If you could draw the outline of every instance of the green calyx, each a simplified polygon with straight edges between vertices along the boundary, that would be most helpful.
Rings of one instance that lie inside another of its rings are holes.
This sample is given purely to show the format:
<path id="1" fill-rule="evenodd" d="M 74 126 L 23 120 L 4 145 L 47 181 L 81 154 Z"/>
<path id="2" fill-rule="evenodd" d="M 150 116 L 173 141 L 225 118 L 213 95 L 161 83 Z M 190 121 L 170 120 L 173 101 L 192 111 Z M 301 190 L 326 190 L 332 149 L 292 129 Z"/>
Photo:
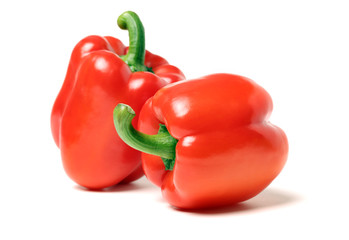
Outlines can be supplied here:
<path id="1" fill-rule="evenodd" d="M 175 158 L 171 159 L 166 158 L 162 157 L 161 158 L 165 166 L 165 170 L 171 170 L 172 172 L 175 162 Z M 163 134 L 161 133 L 167 134 L 172 137 L 169 133 L 165 125 L 161 124 L 158 126 L 160 126 L 159 129 L 158 134 Z M 178 141 L 175 139 L 177 144 Z"/>
<path id="2" fill-rule="evenodd" d="M 121 29 L 128 30 L 129 34 L 129 46 L 128 53 L 120 57 L 130 68 L 132 72 L 144 71 L 153 72 L 152 69 L 144 65 L 145 57 L 145 34 L 143 25 L 139 18 L 137 14 L 131 11 L 127 11 L 120 15 L 117 21 L 118 25 Z"/>
<path id="3" fill-rule="evenodd" d="M 131 107 L 125 104 L 118 104 L 114 110 L 113 114 L 114 122 L 115 127 L 118 134 L 123 141 L 131 147 L 135 149 L 143 152 L 161 157 L 164 163 L 166 170 L 173 170 L 174 165 L 175 161 L 175 155 L 176 145 L 178 140 L 172 137 L 168 131 L 165 125 L 160 124 L 158 134 L 154 135 L 150 135 L 142 133 L 136 130 L 132 125 L 132 120 L 135 116 L 135 113 Z"/>

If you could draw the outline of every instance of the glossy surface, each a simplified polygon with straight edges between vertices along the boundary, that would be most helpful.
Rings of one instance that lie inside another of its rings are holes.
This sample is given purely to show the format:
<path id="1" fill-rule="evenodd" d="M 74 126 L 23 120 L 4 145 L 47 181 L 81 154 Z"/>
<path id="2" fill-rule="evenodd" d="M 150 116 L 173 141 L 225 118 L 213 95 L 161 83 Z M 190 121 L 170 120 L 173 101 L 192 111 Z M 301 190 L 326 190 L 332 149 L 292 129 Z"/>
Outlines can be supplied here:
<path id="1" fill-rule="evenodd" d="M 150 181 L 161 187 L 164 198 L 173 206 L 187 209 L 212 207 L 228 205 L 246 200 L 256 195 L 269 185 L 282 169 L 286 161 L 288 153 L 288 143 L 285 133 L 279 128 L 271 124 L 268 120 L 272 110 L 272 102 L 268 93 L 253 81 L 244 77 L 228 74 L 216 74 L 197 79 L 171 84 L 161 89 L 150 99 L 146 103 L 140 113 L 139 131 L 149 134 L 156 134 L 159 123 L 164 123 L 172 136 L 179 140 L 176 149 L 176 161 L 173 171 L 166 171 L 161 159 L 162 158 L 143 153 L 142 162 L 145 174 Z"/>
<path id="2" fill-rule="evenodd" d="M 179 69 L 168 64 L 166 60 L 147 51 L 145 55 L 145 65 L 153 70 L 155 74 L 147 72 L 131 72 L 127 64 L 123 62 L 119 56 L 127 54 L 127 49 L 118 39 L 111 37 L 89 36 L 79 42 L 73 51 L 65 80 L 54 104 L 51 117 L 51 126 L 54 139 L 61 152 L 64 168 L 71 179 L 80 185 L 92 189 L 100 189 L 114 185 L 122 181 L 127 182 L 135 180 L 143 175 L 140 158 L 140 153 L 124 144 L 117 134 L 113 124 L 113 109 L 119 103 L 127 103 L 138 113 L 146 100 L 150 97 L 160 88 L 171 82 L 182 80 L 184 76 Z M 133 124 L 137 125 L 138 118 L 135 118 Z"/>

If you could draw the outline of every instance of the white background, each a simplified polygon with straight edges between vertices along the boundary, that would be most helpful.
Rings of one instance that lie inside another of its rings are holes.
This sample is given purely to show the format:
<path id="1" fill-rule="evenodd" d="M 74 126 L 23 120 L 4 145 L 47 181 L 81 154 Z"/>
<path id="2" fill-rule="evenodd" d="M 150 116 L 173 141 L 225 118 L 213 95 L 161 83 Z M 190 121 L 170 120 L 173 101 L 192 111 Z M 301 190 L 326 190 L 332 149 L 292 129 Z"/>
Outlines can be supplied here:
<path id="1" fill-rule="evenodd" d="M 36 1 L 1 1 L 0 8 L 1 36 L 0 41 L 0 141 L 0 193 L 0 239 L 249 239 L 349 239 L 348 220 L 349 210 L 348 203 L 349 117 L 348 113 L 349 91 L 349 8 L 344 1 L 175 1 Z M 256 197 L 235 207 L 197 212 L 186 212 L 175 210 L 163 200 L 159 189 L 151 184 L 144 178 L 129 185 L 118 186 L 106 192 L 91 192 L 82 190 L 66 176 L 61 163 L 59 150 L 54 144 L 50 130 L 50 111 L 64 78 L 72 49 L 79 40 L 90 34 L 115 36 L 128 44 L 128 33 L 117 28 L 116 19 L 125 10 L 132 10 L 138 13 L 145 27 L 147 49 L 166 58 L 170 63 L 181 68 L 189 79 L 217 72 L 228 72 L 242 75 L 253 79 L 267 90 L 273 98 L 275 108 L 270 121 L 284 129 L 289 139 L 290 151 L 288 161 L 283 171 L 267 189 Z"/>

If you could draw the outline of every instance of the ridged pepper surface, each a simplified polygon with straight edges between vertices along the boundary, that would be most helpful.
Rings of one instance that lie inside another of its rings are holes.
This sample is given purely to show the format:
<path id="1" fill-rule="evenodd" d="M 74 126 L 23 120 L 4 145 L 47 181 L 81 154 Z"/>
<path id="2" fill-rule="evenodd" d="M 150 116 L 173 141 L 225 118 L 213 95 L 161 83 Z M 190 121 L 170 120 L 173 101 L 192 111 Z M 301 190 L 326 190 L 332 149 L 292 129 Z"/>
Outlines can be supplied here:
<path id="1" fill-rule="evenodd" d="M 150 181 L 161 187 L 163 196 L 170 204 L 176 207 L 186 209 L 204 208 L 231 205 L 251 198 L 266 188 L 281 171 L 286 161 L 288 153 L 288 142 L 285 133 L 279 128 L 268 121 L 273 106 L 270 95 L 261 87 L 251 80 L 241 76 L 229 74 L 214 74 L 197 79 L 184 81 L 168 85 L 161 89 L 151 98 L 144 105 L 139 116 L 138 131 L 134 129 L 130 123 L 135 115 L 134 111 L 127 105 L 119 104 L 114 111 L 114 124 L 121 138 L 131 146 L 144 152 L 142 158 L 145 174 Z"/>
<path id="2" fill-rule="evenodd" d="M 52 132 L 56 145 L 60 148 L 64 169 L 71 179 L 80 185 L 92 189 L 100 189 L 112 186 L 120 182 L 129 182 L 137 179 L 143 175 L 141 164 L 140 152 L 129 147 L 120 139 L 113 126 L 113 108 L 120 102 L 129 104 L 138 113 L 145 102 L 149 98 L 159 89 L 167 84 L 184 79 L 182 72 L 176 67 L 168 64 L 166 60 L 145 50 L 144 28 L 137 15 L 132 12 L 125 12 L 118 19 L 118 24 L 120 28 L 129 30 L 130 44 L 129 48 L 125 47 L 121 41 L 113 37 L 89 36 L 80 41 L 73 50 L 65 80 L 53 106 L 51 117 L 51 124 Z M 137 126 L 137 117 L 132 123 Z"/>

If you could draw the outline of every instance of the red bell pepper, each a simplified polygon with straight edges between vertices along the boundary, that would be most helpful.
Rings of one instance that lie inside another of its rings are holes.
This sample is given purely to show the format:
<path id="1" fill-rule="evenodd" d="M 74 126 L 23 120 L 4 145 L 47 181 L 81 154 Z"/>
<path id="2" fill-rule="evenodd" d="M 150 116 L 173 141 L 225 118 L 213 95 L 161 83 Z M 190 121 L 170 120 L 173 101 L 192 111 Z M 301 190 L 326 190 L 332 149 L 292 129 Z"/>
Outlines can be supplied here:
<path id="1" fill-rule="evenodd" d="M 127 49 L 120 40 L 112 37 L 90 36 L 85 38 L 78 43 L 73 51 L 65 80 L 53 106 L 51 117 L 51 125 L 53 137 L 61 152 L 64 168 L 69 177 L 81 186 L 92 189 L 102 189 L 116 184 L 122 181 L 129 182 L 137 179 L 143 175 L 140 153 L 126 145 L 118 136 L 113 125 L 112 113 L 115 105 L 121 102 L 129 104 L 138 113 L 145 101 L 155 93 L 160 88 L 170 83 L 184 79 L 182 72 L 174 66 L 168 64 L 166 60 L 145 50 L 144 28 L 138 16 L 132 12 L 125 12 L 118 19 L 118 27 L 129 30 L 130 45 Z M 136 127 L 138 119 L 136 117 L 133 123 Z"/>
<path id="2" fill-rule="evenodd" d="M 200 78 L 171 84 L 161 89 L 143 106 L 139 118 L 139 132 L 132 127 L 131 122 L 136 113 L 128 105 L 120 104 L 114 109 L 114 123 L 117 131 L 122 139 L 131 146 L 144 152 L 142 158 L 145 174 L 150 181 L 161 187 L 164 198 L 173 206 L 186 209 L 213 207 L 229 205 L 246 200 L 256 195 L 269 185 L 282 169 L 286 161 L 288 152 L 288 143 L 285 133 L 279 128 L 267 121 L 272 111 L 272 101 L 269 95 L 264 89 L 248 78 L 229 74 L 216 74 Z"/>

